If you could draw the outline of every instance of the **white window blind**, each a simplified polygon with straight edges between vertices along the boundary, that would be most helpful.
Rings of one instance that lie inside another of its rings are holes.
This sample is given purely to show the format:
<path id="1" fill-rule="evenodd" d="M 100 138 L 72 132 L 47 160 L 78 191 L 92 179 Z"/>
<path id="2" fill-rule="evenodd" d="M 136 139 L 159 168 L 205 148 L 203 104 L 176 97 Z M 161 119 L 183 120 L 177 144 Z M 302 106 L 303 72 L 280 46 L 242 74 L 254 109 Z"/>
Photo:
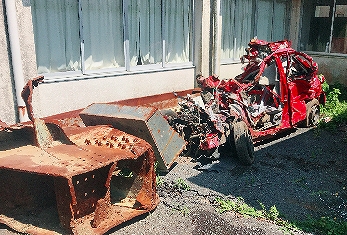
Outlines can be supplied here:
<path id="1" fill-rule="evenodd" d="M 192 10 L 192 2 L 189 0 L 171 0 L 169 1 L 164 1 L 163 7 L 164 21 L 164 32 L 165 46 L 165 61 L 168 63 L 182 63 L 190 61 L 191 49 L 191 43 L 190 45 L 192 34 L 192 18 L 191 14 Z"/>
<path id="2" fill-rule="evenodd" d="M 234 60 L 238 60 L 244 53 L 248 43 L 252 36 L 252 5 L 252 0 L 221 0 L 222 22 L 222 53 L 221 58 L 226 59 L 230 58 Z"/>
<path id="3" fill-rule="evenodd" d="M 80 46 L 78 12 L 78 3 L 73 0 L 68 0 L 64 1 L 58 0 L 33 0 L 32 3 L 32 10 L 34 29 L 36 54 L 38 67 L 38 73 L 48 73 L 72 71 L 76 71 L 81 69 Z"/>
<path id="4" fill-rule="evenodd" d="M 31 0 L 38 73 L 50 74 L 60 72 L 66 72 L 93 73 L 131 70 L 142 65 L 152 65 L 159 68 L 168 66 L 172 63 L 179 64 L 191 61 L 192 21 L 193 17 L 192 0 L 175 0 L 171 1 L 159 0 Z"/>
<path id="5" fill-rule="evenodd" d="M 244 49 L 246 48 L 250 40 L 251 39 L 256 36 L 260 39 L 268 41 L 274 41 L 286 39 L 286 28 L 288 20 L 287 17 L 287 8 L 290 1 L 282 0 L 221 0 L 222 28 L 222 52 L 221 59 L 225 61 L 228 60 L 234 60 L 238 61 L 241 56 L 245 53 Z"/>
<path id="6" fill-rule="evenodd" d="M 94 70 L 124 67 L 125 65 L 123 47 L 123 30 L 122 7 L 122 0 L 83 0 L 81 3 L 82 15 L 81 13 L 82 25 L 82 32 L 81 34 L 84 45 L 84 64 L 85 70 Z"/>

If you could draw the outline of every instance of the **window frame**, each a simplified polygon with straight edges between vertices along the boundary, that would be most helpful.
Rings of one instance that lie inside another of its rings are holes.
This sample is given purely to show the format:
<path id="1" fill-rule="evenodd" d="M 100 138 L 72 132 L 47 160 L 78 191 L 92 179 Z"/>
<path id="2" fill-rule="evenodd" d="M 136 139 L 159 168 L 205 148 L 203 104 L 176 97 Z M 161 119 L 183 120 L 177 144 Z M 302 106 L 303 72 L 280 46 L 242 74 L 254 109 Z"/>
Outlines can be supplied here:
<path id="1" fill-rule="evenodd" d="M 123 39 L 124 67 L 109 68 L 94 70 L 85 70 L 85 47 L 83 37 L 83 23 L 82 19 L 83 15 L 82 8 L 82 4 L 80 0 L 78 0 L 78 12 L 80 48 L 80 60 L 81 66 L 80 70 L 60 72 L 42 73 L 45 77 L 45 81 L 50 82 L 74 80 L 102 77 L 117 76 L 128 74 L 144 73 L 156 71 L 161 71 L 181 69 L 191 68 L 195 66 L 193 64 L 194 52 L 194 48 L 193 44 L 195 35 L 194 30 L 194 10 L 195 0 L 190 0 L 191 7 L 190 12 L 189 22 L 191 26 L 189 30 L 189 61 L 180 63 L 169 63 L 165 60 L 167 51 L 165 46 L 166 42 L 164 35 L 164 30 L 169 30 L 164 20 L 164 11 L 161 12 L 161 63 L 133 66 L 131 66 L 130 61 L 129 39 L 128 6 L 127 8 L 128 0 L 122 0 L 122 15 Z"/>
<path id="2" fill-rule="evenodd" d="M 330 45 L 326 46 L 326 50 L 324 51 L 307 50 L 303 48 L 299 49 L 302 50 L 312 55 L 327 56 L 331 56 L 338 57 L 347 58 L 347 54 L 346 53 L 338 52 L 330 52 L 332 51 L 332 47 L 334 27 L 334 22 L 337 17 L 338 19 L 338 16 L 336 16 L 336 10 L 337 10 L 336 6 L 341 5 L 347 6 L 347 3 L 345 4 L 338 3 L 338 0 L 330 0 L 330 2 L 326 4 L 323 4 L 315 3 L 315 1 L 312 1 L 315 9 L 314 10 L 313 15 L 310 20 L 314 17 L 320 17 L 324 18 L 324 17 L 325 16 L 315 16 L 316 11 L 315 13 L 317 7 L 322 6 L 329 6 L 330 10 L 329 11 L 329 16 L 325 18 L 329 18 L 331 21 L 329 32 L 329 44 Z M 306 29 L 301 29 L 299 41 L 301 42 L 302 35 L 304 31 L 302 30 L 308 30 L 308 34 L 305 36 L 309 38 L 311 27 L 305 28 Z M 305 5 L 302 6 L 305 7 Z M 303 24 L 302 21 L 301 24 Z"/>

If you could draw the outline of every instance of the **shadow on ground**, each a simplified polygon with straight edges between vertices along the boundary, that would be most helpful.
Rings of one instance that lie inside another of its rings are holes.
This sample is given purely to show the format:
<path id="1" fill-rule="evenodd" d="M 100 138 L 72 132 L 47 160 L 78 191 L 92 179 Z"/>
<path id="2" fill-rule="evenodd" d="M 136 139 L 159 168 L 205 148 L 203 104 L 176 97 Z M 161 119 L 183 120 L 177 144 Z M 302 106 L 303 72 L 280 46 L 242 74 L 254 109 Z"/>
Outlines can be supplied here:
<path id="1" fill-rule="evenodd" d="M 347 161 L 345 149 L 347 144 L 346 139 L 346 132 L 337 130 L 333 132 L 315 129 L 311 129 L 298 135 L 294 134 L 256 146 L 256 160 L 252 166 L 242 166 L 234 159 L 222 157 L 218 163 L 201 167 L 201 173 L 188 179 L 192 183 L 212 190 L 233 198 L 242 197 L 248 205 L 260 209 L 259 201 L 269 208 L 274 205 L 285 219 L 292 221 L 303 220 L 309 217 L 318 218 L 325 216 L 347 220 Z"/>

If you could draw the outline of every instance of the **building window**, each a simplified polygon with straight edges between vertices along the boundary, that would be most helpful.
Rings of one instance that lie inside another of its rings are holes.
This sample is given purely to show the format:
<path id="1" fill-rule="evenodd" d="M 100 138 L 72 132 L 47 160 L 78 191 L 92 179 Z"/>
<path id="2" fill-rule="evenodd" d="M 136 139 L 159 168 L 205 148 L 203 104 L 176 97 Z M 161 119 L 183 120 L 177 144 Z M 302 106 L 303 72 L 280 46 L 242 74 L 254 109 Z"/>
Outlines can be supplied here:
<path id="1" fill-rule="evenodd" d="M 283 0 L 257 0 L 255 8 L 256 15 L 255 24 L 256 30 L 254 34 L 256 36 L 260 39 L 268 41 L 275 41 L 287 39 L 287 32 L 288 18 L 287 13 L 288 5 L 289 1 Z"/>
<path id="2" fill-rule="evenodd" d="M 125 65 L 123 39 L 123 25 L 122 4 L 122 0 L 82 0 L 80 3 L 80 27 L 82 44 L 83 71 L 88 72 L 86 71 L 105 70 L 115 68 L 124 67 Z"/>
<path id="3" fill-rule="evenodd" d="M 239 0 L 222 0 L 221 3 L 222 27 L 222 48 L 221 59 L 229 59 L 238 60 L 244 53 L 248 43 L 252 37 L 252 0 L 241 1 Z"/>
<path id="4" fill-rule="evenodd" d="M 255 37 L 262 40 L 270 41 L 274 41 L 286 39 L 287 33 L 287 23 L 288 21 L 287 12 L 289 8 L 289 1 L 283 0 L 221 0 L 222 30 L 222 61 L 237 60 L 245 53 L 244 49 L 246 48 L 250 40 Z"/>
<path id="5" fill-rule="evenodd" d="M 192 52 L 191 48 L 192 34 L 192 0 L 175 0 L 171 1 L 157 0 L 31 0 L 38 70 L 38 74 L 53 74 L 61 72 L 68 74 L 73 74 L 77 73 L 88 74 L 104 72 L 126 71 L 167 67 L 187 64 L 191 64 Z"/>
<path id="6" fill-rule="evenodd" d="M 301 35 L 301 50 L 313 51 L 331 53 L 340 53 L 347 54 L 347 0 L 321 0 L 317 1 L 309 0 L 304 2 L 303 9 L 309 9 L 303 16 L 303 25 Z"/>
<path id="7" fill-rule="evenodd" d="M 31 1 L 34 30 L 36 54 L 38 68 L 38 73 L 48 73 L 57 72 L 76 71 L 81 70 L 80 46 L 78 12 L 78 2 L 73 0 L 61 1 L 57 0 L 53 1 L 41 0 L 35 0 Z"/>

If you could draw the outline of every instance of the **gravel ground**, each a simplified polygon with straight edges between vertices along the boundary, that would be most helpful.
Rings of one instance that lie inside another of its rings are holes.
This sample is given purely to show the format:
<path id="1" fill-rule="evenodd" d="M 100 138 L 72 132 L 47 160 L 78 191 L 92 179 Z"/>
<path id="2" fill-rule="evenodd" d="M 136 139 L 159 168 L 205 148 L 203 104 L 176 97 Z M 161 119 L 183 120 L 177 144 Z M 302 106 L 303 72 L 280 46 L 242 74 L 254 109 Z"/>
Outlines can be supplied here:
<path id="1" fill-rule="evenodd" d="M 303 128 L 258 145 L 254 148 L 256 159 L 254 164 L 248 167 L 240 165 L 234 158 L 223 156 L 219 159 L 208 164 L 202 164 L 188 157 L 179 157 L 176 164 L 169 173 L 160 177 L 162 182 L 158 187 L 158 191 L 161 201 L 157 208 L 152 212 L 129 221 L 109 231 L 107 235 L 138 234 L 190 234 L 194 235 L 207 234 L 236 234 L 286 234 L 282 228 L 266 220 L 242 216 L 236 212 L 217 213 L 216 208 L 216 197 L 232 199 L 242 197 L 247 204 L 256 208 L 260 209 L 260 201 L 268 209 L 275 204 L 282 217 L 291 222 L 305 219 L 309 216 L 316 218 L 327 216 L 347 220 L 347 160 L 346 156 L 347 134 L 347 129 L 345 125 L 334 132 L 322 130 Z M 189 186 L 189 190 L 177 189 L 174 184 L 180 179 Z M 0 225 L 0 234 L 17 234 L 4 226 Z M 292 231 L 293 234 L 308 234 L 300 231 Z"/>
<path id="2" fill-rule="evenodd" d="M 129 222 L 120 228 L 113 230 L 108 234 L 232 234 L 286 234 L 281 228 L 268 221 L 244 217 L 236 213 L 229 212 L 221 214 L 216 211 L 215 198 L 220 197 L 234 199 L 242 196 L 247 204 L 260 209 L 259 202 L 263 203 L 267 209 L 274 205 L 286 220 L 291 221 L 306 219 L 309 215 L 316 218 L 323 216 L 337 217 L 347 221 L 347 168 L 346 148 L 347 138 L 346 128 L 343 128 L 336 133 L 303 128 L 291 133 L 287 133 L 279 138 L 256 146 L 255 151 L 256 160 L 254 164 L 248 167 L 242 166 L 233 158 L 222 158 L 208 165 L 202 165 L 189 158 L 182 157 L 178 160 L 178 164 L 166 175 L 162 177 L 164 181 L 163 185 L 157 188 L 162 202 L 154 212 L 134 222 Z M 173 185 L 180 178 L 190 186 L 189 191 L 175 189 Z M 293 234 L 305 234 L 305 233 L 293 230 Z"/>

